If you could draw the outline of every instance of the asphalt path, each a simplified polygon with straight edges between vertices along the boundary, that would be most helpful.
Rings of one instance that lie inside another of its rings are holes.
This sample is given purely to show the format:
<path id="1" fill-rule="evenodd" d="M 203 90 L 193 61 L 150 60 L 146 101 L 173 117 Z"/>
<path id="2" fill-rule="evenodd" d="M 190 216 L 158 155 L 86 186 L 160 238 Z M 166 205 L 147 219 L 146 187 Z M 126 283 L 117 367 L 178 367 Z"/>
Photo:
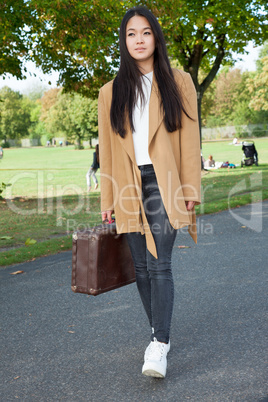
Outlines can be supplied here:
<path id="1" fill-rule="evenodd" d="M 224 212 L 200 217 L 198 221 L 199 241 L 197 246 L 185 232 L 178 233 L 173 253 L 173 268 L 175 284 L 175 302 L 167 376 L 164 380 L 145 377 L 141 374 L 144 351 L 149 342 L 150 330 L 134 284 L 96 297 L 76 294 L 71 291 L 71 253 L 67 252 L 26 263 L 0 269 L 1 289 L 1 401 L 214 401 L 268 401 L 267 319 L 268 221 L 268 201 Z M 24 274 L 10 275 L 17 270 L 23 270 Z"/>

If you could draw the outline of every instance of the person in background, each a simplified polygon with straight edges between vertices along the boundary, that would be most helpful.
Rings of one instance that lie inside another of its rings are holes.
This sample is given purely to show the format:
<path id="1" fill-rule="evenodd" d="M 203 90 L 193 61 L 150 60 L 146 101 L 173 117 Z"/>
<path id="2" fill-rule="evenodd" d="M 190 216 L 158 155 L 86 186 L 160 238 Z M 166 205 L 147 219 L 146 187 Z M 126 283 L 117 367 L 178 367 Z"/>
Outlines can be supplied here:
<path id="1" fill-rule="evenodd" d="M 98 182 L 97 178 L 95 174 L 99 168 L 100 167 L 99 160 L 99 145 L 97 144 L 95 148 L 95 152 L 93 154 L 93 162 L 91 166 L 86 175 L 86 176 L 88 191 L 89 193 L 91 190 L 91 176 L 93 180 L 95 184 L 94 190 L 95 188 L 95 191 L 98 187 Z"/>
<path id="2" fill-rule="evenodd" d="M 209 155 L 208 160 L 206 160 L 204 164 L 204 168 L 210 167 L 214 167 L 215 165 L 215 161 L 213 160 L 213 156 L 211 155 Z"/>
<path id="3" fill-rule="evenodd" d="M 3 148 L 1 146 L 0 149 L 0 159 L 2 159 L 4 154 L 3 152 Z"/>
<path id="4" fill-rule="evenodd" d="M 170 349 L 170 330 L 174 300 L 174 287 L 171 260 L 177 229 L 188 226 L 188 231 L 196 243 L 197 231 L 194 208 L 201 200 L 201 179 L 200 146 L 196 91 L 190 74 L 171 68 L 161 27 L 155 16 L 146 7 L 135 7 L 126 13 L 121 23 L 119 39 L 120 43 L 120 67 L 115 79 L 102 87 L 99 94 L 99 127 L 101 194 L 102 221 L 110 220 L 114 211 L 117 233 L 126 233 L 135 268 L 137 286 L 150 326 L 150 342 L 145 351 L 142 375 L 161 378 L 166 377 L 167 355 Z M 132 354 L 130 349 L 126 354 L 130 360 Z M 133 357 L 129 364 L 134 364 L 137 358 Z"/>
<path id="5" fill-rule="evenodd" d="M 239 145 L 240 143 L 236 137 L 234 138 L 232 143 L 234 144 L 232 145 Z"/>

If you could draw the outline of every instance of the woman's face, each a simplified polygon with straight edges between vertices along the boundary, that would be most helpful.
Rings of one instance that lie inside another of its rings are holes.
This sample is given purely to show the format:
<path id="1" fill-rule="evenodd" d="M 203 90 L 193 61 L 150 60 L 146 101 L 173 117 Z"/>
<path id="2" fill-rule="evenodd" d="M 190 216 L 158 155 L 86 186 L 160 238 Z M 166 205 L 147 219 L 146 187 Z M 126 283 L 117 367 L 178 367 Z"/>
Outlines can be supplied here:
<path id="1" fill-rule="evenodd" d="M 155 39 L 152 30 L 148 21 L 145 17 L 139 16 L 134 16 L 128 21 L 126 29 L 126 45 L 129 52 L 132 57 L 136 61 L 139 66 L 151 65 L 153 66 L 154 59 L 155 43 Z"/>

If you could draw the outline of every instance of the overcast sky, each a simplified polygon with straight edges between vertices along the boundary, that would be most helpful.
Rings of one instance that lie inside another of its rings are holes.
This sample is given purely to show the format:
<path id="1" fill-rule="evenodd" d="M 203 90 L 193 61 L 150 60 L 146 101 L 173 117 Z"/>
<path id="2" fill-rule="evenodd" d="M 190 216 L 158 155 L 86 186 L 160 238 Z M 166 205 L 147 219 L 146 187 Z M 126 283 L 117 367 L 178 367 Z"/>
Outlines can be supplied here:
<path id="1" fill-rule="evenodd" d="M 33 62 L 27 63 L 28 75 L 27 73 L 28 78 L 25 80 L 18 80 L 11 76 L 4 80 L 0 76 L 0 88 L 6 85 L 12 89 L 19 92 L 24 93 L 28 93 L 33 91 L 37 88 L 46 87 L 44 88 L 50 89 L 56 87 L 56 84 L 59 74 L 55 72 L 48 74 L 44 75 L 41 69 L 37 69 Z M 256 61 L 258 58 L 258 54 L 261 47 L 254 47 L 251 42 L 246 49 L 249 53 L 248 55 L 236 55 L 236 58 L 241 57 L 243 61 L 238 61 L 234 66 L 240 68 L 243 70 L 254 71 L 256 68 Z M 29 75 L 30 72 L 36 74 L 36 77 Z M 49 86 L 49 80 L 52 83 Z"/>

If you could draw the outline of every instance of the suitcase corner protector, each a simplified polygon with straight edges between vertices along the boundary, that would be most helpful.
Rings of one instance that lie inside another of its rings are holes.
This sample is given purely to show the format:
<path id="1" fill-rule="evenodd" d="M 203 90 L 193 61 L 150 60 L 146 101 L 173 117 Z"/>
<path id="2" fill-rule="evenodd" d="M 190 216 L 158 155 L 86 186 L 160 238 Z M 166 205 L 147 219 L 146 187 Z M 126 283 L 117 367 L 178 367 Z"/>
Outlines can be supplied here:
<path id="1" fill-rule="evenodd" d="M 71 286 L 71 288 L 73 292 L 77 292 L 77 286 Z"/>
<path id="2" fill-rule="evenodd" d="M 72 236 L 73 240 L 77 241 L 78 239 L 78 237 L 77 232 L 74 232 Z"/>

